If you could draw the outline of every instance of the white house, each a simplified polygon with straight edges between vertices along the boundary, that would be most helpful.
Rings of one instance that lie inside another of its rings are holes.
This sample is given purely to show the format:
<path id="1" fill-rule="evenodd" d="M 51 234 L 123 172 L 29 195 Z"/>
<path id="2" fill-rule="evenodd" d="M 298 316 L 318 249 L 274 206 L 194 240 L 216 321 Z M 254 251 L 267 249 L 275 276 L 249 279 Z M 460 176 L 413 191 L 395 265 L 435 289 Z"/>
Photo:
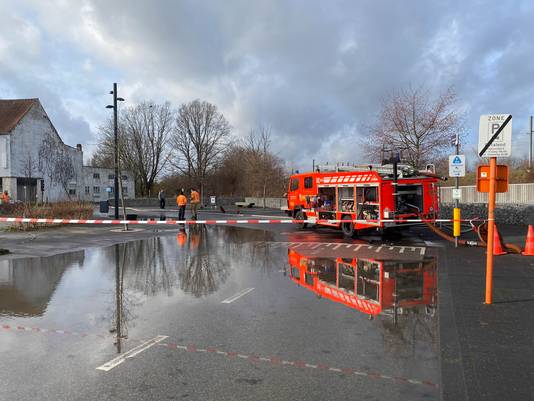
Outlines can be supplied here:
<path id="1" fill-rule="evenodd" d="M 41 200 L 56 201 L 70 199 L 98 201 L 113 197 L 109 177 L 114 177 L 114 171 L 110 169 L 83 166 L 83 153 L 81 144 L 72 147 L 64 144 L 38 99 L 0 99 L 0 190 L 7 190 L 12 199 L 21 201 L 28 200 Z M 129 172 L 123 172 L 123 193 L 126 198 L 135 198 L 135 188 L 133 175 Z"/>

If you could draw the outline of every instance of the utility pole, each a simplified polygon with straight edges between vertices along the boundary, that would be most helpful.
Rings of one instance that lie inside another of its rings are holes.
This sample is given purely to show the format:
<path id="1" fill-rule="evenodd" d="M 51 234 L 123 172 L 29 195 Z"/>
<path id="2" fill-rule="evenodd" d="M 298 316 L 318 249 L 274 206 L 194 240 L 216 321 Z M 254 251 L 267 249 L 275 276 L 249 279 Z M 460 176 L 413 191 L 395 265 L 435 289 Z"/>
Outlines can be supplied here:
<path id="1" fill-rule="evenodd" d="M 119 186 L 118 177 L 119 173 L 118 152 L 118 110 L 117 105 L 118 101 L 124 101 L 124 99 L 117 96 L 117 83 L 113 83 L 113 90 L 109 93 L 113 95 L 113 105 L 107 105 L 106 108 L 113 108 L 114 132 L 114 193 L 114 217 L 117 221 L 119 218 Z"/>
<path id="2" fill-rule="evenodd" d="M 113 83 L 113 94 L 114 128 L 114 168 L 115 172 L 114 177 L 114 203 L 115 219 L 118 220 L 119 218 L 119 201 L 118 197 L 119 193 L 118 176 L 119 172 L 118 163 L 118 138 L 117 115 L 117 83 Z"/>

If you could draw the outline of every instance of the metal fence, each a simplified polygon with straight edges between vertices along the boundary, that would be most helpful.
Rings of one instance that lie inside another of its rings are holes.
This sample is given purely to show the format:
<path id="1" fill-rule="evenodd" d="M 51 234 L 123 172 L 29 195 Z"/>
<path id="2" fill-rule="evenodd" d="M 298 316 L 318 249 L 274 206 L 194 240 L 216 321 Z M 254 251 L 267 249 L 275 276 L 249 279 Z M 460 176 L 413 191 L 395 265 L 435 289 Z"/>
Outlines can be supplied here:
<path id="1" fill-rule="evenodd" d="M 498 193 L 496 197 L 496 202 L 502 204 L 534 204 L 534 183 L 528 183 L 524 184 L 509 184 L 509 190 L 505 193 Z M 460 186 L 461 192 L 461 203 L 484 203 L 488 201 L 488 193 L 478 193 L 475 186 Z M 454 202 L 452 195 L 452 191 L 455 187 L 440 187 L 440 199 L 442 203 L 450 203 Z"/>
<path id="2" fill-rule="evenodd" d="M 287 206 L 287 199 L 285 198 L 280 198 L 266 197 L 265 200 L 265 206 L 264 203 L 264 199 L 260 197 L 245 197 L 245 202 L 250 203 L 254 203 L 256 208 L 257 207 L 263 207 L 279 209 L 284 206 Z"/>

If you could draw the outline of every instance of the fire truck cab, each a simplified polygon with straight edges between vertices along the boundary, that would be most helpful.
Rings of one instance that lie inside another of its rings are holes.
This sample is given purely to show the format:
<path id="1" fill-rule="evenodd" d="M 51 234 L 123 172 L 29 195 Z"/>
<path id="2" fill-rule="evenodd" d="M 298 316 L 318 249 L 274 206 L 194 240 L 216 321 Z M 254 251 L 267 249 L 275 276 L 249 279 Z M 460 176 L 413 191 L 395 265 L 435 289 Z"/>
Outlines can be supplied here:
<path id="1" fill-rule="evenodd" d="M 386 166 L 367 165 L 338 167 L 330 171 L 320 168 L 314 172 L 295 174 L 290 177 L 287 195 L 287 214 L 298 220 L 306 220 L 302 227 L 320 220 L 317 224 L 340 228 L 347 237 L 354 237 L 361 229 L 383 229 L 403 225 L 396 221 L 383 222 L 384 219 L 436 218 L 438 210 L 438 189 L 437 182 L 440 177 L 428 171 L 421 172 L 403 164 L 394 167 Z M 336 222 L 328 222 L 324 220 L 339 220 Z"/>

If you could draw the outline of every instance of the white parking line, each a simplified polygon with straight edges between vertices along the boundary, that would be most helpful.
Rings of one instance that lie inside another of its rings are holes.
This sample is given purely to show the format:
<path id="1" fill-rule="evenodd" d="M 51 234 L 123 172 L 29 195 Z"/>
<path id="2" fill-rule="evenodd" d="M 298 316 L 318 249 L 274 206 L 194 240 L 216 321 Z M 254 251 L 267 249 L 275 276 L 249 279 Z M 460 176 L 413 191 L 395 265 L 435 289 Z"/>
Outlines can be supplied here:
<path id="1" fill-rule="evenodd" d="M 128 358 L 132 358 L 141 352 L 151 347 L 165 339 L 169 336 L 159 335 L 150 340 L 147 341 L 117 357 L 102 365 L 96 368 L 98 370 L 108 371 L 121 364 Z"/>
<path id="2" fill-rule="evenodd" d="M 245 295 L 254 290 L 254 288 L 247 288 L 228 298 L 220 302 L 223 303 L 231 303 L 235 301 L 241 297 Z"/>

